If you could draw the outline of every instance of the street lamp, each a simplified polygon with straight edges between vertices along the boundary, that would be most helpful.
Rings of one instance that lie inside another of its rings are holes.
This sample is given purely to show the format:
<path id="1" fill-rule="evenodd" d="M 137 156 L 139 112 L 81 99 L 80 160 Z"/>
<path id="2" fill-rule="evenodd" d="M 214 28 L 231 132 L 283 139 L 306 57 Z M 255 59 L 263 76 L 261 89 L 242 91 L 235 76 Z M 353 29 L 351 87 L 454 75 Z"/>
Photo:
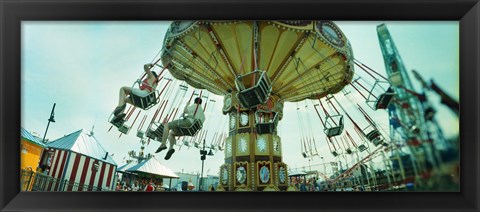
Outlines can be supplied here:
<path id="1" fill-rule="evenodd" d="M 55 123 L 54 115 L 54 111 L 56 104 L 55 102 L 54 104 L 51 112 L 50 119 L 49 117 L 48 122 L 46 130 L 43 138 L 42 143 L 45 143 L 45 139 L 49 126 L 50 122 L 54 122 Z"/>
<path id="2" fill-rule="evenodd" d="M 202 189 L 203 183 L 203 174 L 204 166 L 204 162 L 206 158 L 207 152 L 205 149 L 205 141 L 206 143 L 205 138 L 203 142 L 203 147 L 201 151 L 200 149 L 200 153 L 202 162 L 201 174 L 199 186 L 199 190 Z M 213 156 L 214 155 L 211 149 L 210 150 L 208 153 L 209 156 Z"/>

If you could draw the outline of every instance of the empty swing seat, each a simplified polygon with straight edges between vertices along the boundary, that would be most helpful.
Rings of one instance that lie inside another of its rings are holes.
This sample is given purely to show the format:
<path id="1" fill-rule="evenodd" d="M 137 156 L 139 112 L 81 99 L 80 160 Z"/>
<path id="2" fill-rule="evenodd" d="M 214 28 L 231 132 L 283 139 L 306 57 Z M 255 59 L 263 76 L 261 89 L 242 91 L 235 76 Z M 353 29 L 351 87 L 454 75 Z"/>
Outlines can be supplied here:
<path id="1" fill-rule="evenodd" d="M 331 152 L 334 157 L 338 156 L 339 154 L 338 155 L 337 151 L 333 151 Z"/>
<path id="2" fill-rule="evenodd" d="M 200 120 L 196 119 L 195 120 L 189 127 L 179 127 L 178 130 L 180 131 L 181 135 L 186 136 L 193 136 L 202 128 L 202 124 Z"/>
<path id="3" fill-rule="evenodd" d="M 142 109 L 147 110 L 154 106 L 157 102 L 156 91 L 152 91 L 154 92 L 150 92 L 147 96 L 141 97 L 143 96 L 136 95 L 133 93 L 130 94 L 133 105 L 137 107 Z"/>
<path id="4" fill-rule="evenodd" d="M 143 138 L 143 137 L 145 133 L 143 131 L 139 130 L 137 132 L 137 137 L 139 138 Z"/>
<path id="5" fill-rule="evenodd" d="M 346 149 L 347 154 L 352 154 L 354 152 L 349 148 Z"/>
<path id="6" fill-rule="evenodd" d="M 372 141 L 380 136 L 380 135 L 379 131 L 375 129 L 376 130 L 373 130 L 366 135 L 367 139 L 372 142 L 374 142 Z"/>
<path id="7" fill-rule="evenodd" d="M 360 152 L 362 152 L 366 150 L 367 148 L 367 146 L 363 144 L 362 144 L 357 147 Z"/>
<path id="8" fill-rule="evenodd" d="M 394 95 L 393 89 L 390 86 L 385 93 L 381 94 L 378 98 L 378 99 L 375 104 L 375 109 L 386 109 L 388 106 Z"/>
<path id="9" fill-rule="evenodd" d="M 276 122 L 278 113 L 276 113 L 273 118 L 269 122 L 257 123 L 256 123 L 255 127 L 257 135 L 258 134 L 271 134 L 275 131 L 276 127 Z"/>
<path id="10" fill-rule="evenodd" d="M 122 120 L 115 122 L 109 122 L 113 124 L 111 125 L 113 125 L 118 128 L 119 128 L 124 124 L 125 120 L 123 118 Z"/>
<path id="11" fill-rule="evenodd" d="M 126 121 L 125 117 L 126 115 L 127 114 L 122 114 L 117 117 L 114 117 L 113 114 L 112 114 L 109 119 L 109 122 L 117 128 L 120 128 Z"/>
<path id="12" fill-rule="evenodd" d="M 373 139 L 372 142 L 375 146 L 377 146 L 383 143 L 383 139 L 381 137 L 377 137 Z"/>
<path id="13" fill-rule="evenodd" d="M 309 157 L 308 156 L 306 152 L 302 152 L 302 156 L 305 158 Z"/>
<path id="14" fill-rule="evenodd" d="M 326 119 L 326 125 L 331 125 L 331 123 L 327 122 L 330 120 L 328 119 L 333 120 L 333 118 L 339 117 L 339 121 L 338 125 L 335 125 L 325 129 L 324 131 L 327 136 L 327 137 L 331 137 L 340 135 L 343 131 L 344 127 L 343 120 L 343 115 L 335 115 L 333 116 L 327 116 Z"/>
<path id="15" fill-rule="evenodd" d="M 239 101 L 241 106 L 245 108 L 252 108 L 265 103 L 270 95 L 271 91 L 271 83 L 265 71 L 259 71 L 257 70 L 244 75 L 238 76 L 235 81 L 235 84 L 238 91 L 236 95 Z M 255 84 L 248 88 L 245 87 L 245 82 L 248 82 L 254 78 Z"/>
<path id="16" fill-rule="evenodd" d="M 131 128 L 125 125 L 120 125 L 122 126 L 118 127 L 118 129 L 121 133 L 126 134 L 129 132 L 130 129 Z"/>

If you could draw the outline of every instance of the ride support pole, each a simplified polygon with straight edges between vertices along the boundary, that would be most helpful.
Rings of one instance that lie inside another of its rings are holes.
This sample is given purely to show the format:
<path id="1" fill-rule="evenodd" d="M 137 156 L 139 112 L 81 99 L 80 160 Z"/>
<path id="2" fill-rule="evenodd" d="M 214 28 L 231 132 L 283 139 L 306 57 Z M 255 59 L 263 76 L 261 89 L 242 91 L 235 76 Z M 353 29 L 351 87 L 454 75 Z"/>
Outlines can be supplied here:
<path id="1" fill-rule="evenodd" d="M 385 80 L 388 81 L 388 79 L 382 75 L 372 69 L 366 65 L 357 60 L 361 65 L 373 72 Z"/>

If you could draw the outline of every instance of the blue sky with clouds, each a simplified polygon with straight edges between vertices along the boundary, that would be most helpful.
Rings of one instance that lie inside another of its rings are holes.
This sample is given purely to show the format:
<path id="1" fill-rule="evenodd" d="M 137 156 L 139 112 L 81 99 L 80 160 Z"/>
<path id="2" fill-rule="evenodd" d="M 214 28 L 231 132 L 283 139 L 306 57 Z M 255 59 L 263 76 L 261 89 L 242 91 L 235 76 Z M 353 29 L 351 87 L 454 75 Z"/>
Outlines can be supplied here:
<path id="1" fill-rule="evenodd" d="M 109 152 L 115 152 L 113 157 L 120 166 L 128 151 L 140 149 L 140 139 L 135 136 L 138 121 L 129 135 L 118 138 L 119 132 L 115 129 L 107 133 L 111 125 L 107 121 L 118 100 L 118 89 L 122 86 L 130 86 L 143 72 L 143 64 L 152 62 L 161 49 L 164 36 L 170 22 L 79 22 L 63 21 L 57 22 L 23 21 L 22 29 L 22 127 L 43 137 L 52 106 L 56 102 L 55 117 L 56 122 L 50 125 L 47 138 L 56 139 L 82 128 L 90 129 L 94 126 L 95 136 Z M 355 58 L 381 73 L 385 75 L 385 70 L 376 32 L 376 26 L 382 23 L 386 23 L 408 71 L 415 68 L 427 80 L 433 78 L 435 82 L 455 98 L 459 100 L 459 22 L 336 22 L 352 44 Z M 314 136 L 319 153 L 328 161 L 336 160 L 329 152 L 319 128 L 321 124 L 310 101 L 285 104 L 284 117 L 279 126 L 279 131 L 283 144 L 283 159 L 291 168 L 321 163 L 320 157 L 316 157 L 310 162 L 301 156 L 300 141 L 301 133 Z M 177 151 L 169 161 L 163 161 L 164 153 L 156 155 L 168 166 L 175 171 L 200 172 L 201 163 L 197 149 L 183 147 L 179 152 L 177 146 Z M 458 134 L 458 120 L 451 111 L 438 104 L 439 100 L 436 95 L 428 95 L 438 110 L 437 116 L 446 135 L 451 136 Z M 222 97 L 215 97 L 212 93 L 211 98 L 218 101 L 207 112 L 207 127 L 210 131 L 207 139 L 213 137 L 213 133 L 222 130 L 222 126 L 216 125 L 216 119 L 221 123 L 226 123 L 226 116 L 221 115 Z M 207 158 L 205 165 L 205 174 L 216 174 L 224 160 L 224 152 L 217 152 L 214 156 Z M 373 111 L 364 106 L 372 117 L 388 132 L 388 119 L 385 111 Z M 355 111 L 340 93 L 337 97 L 348 111 Z M 152 142 L 146 148 L 146 153 L 153 153 L 160 144 Z M 311 123 L 311 129 L 300 131 L 298 122 Z M 355 68 L 357 75 L 368 77 L 361 69 Z M 410 73 L 413 85 L 420 89 L 419 85 Z M 297 114 L 297 107 L 301 107 L 301 120 Z M 153 109 L 145 114 L 149 114 L 148 121 L 153 114 Z M 357 95 L 353 96 L 358 102 L 362 98 Z M 353 90 L 350 86 L 346 90 Z"/>

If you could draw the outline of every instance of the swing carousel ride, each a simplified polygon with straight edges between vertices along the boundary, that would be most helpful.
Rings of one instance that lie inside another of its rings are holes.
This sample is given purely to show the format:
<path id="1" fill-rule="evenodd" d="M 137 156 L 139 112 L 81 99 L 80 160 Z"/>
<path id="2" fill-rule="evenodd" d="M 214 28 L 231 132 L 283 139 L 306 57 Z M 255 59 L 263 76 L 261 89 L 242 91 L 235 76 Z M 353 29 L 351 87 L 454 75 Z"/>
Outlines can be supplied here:
<path id="1" fill-rule="evenodd" d="M 174 21 L 166 33 L 161 54 L 154 64 L 161 69 L 158 75 L 160 89 L 145 97 L 131 96 L 134 106 L 129 109 L 121 123 L 113 123 L 122 134 L 127 134 L 139 116 L 139 110 L 131 124 L 130 118 L 136 108 L 147 110 L 158 105 L 147 129 L 143 131 L 147 115 L 141 120 L 136 135 L 143 140 L 161 140 L 164 124 L 176 118 L 179 109 L 195 96 L 205 99 L 204 110 L 207 114 L 220 112 L 213 109 L 216 102 L 209 94 L 224 96 L 222 111 L 229 121 L 209 120 L 209 116 L 203 124 L 197 122 L 181 130 L 187 138 L 179 146 L 202 148 L 199 144 L 206 139 L 207 130 L 203 127 L 217 128 L 208 149 L 224 151 L 226 160 L 220 168 L 218 190 L 235 191 L 281 191 L 290 190 L 291 184 L 287 166 L 282 159 L 282 146 L 291 145 L 295 141 L 282 142 L 278 129 L 278 123 L 283 117 L 283 107 L 285 102 L 304 103 L 305 109 L 313 108 L 320 121 L 323 135 L 330 152 L 337 160 L 332 169 L 343 156 L 347 169 L 337 168 L 333 175 L 327 176 L 326 171 L 318 174 L 329 187 L 336 187 L 347 181 L 351 184 L 376 186 L 385 185 L 389 188 L 395 185 L 412 182 L 418 188 L 431 186 L 430 176 L 443 176 L 445 159 L 437 147 L 442 146 L 445 153 L 458 152 L 456 142 L 450 142 L 442 136 L 442 131 L 434 117 L 436 111 L 426 98 L 425 92 L 435 92 L 442 97 L 442 102 L 458 113 L 458 104 L 441 90 L 434 82 L 426 83 L 416 71 L 414 75 L 422 83 L 424 91 L 420 94 L 414 90 L 406 70 L 385 25 L 378 26 L 377 30 L 387 73 L 386 77 L 354 58 L 349 41 L 336 24 L 330 21 Z M 308 119 L 305 124 L 301 108 L 297 107 L 298 120 L 301 130 L 299 138 L 303 157 L 309 159 L 319 156 L 314 131 L 303 133 L 315 125 Z M 369 113 L 386 110 L 390 133 L 375 121 Z M 375 157 L 383 160 L 382 168 L 372 165 Z M 354 73 L 354 66 L 358 67 L 368 78 Z M 349 102 L 349 108 L 338 100 L 340 96 Z M 188 98 L 187 93 L 189 86 L 195 89 Z M 167 78 L 165 70 L 172 76 Z M 348 163 L 347 156 L 354 162 Z M 223 129 L 228 124 L 228 131 Z"/>

